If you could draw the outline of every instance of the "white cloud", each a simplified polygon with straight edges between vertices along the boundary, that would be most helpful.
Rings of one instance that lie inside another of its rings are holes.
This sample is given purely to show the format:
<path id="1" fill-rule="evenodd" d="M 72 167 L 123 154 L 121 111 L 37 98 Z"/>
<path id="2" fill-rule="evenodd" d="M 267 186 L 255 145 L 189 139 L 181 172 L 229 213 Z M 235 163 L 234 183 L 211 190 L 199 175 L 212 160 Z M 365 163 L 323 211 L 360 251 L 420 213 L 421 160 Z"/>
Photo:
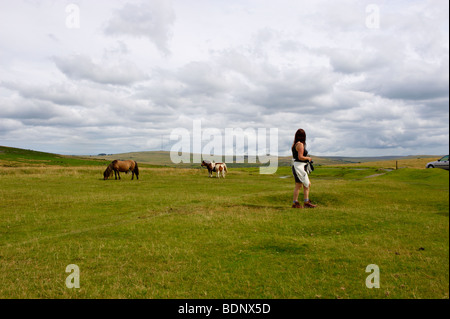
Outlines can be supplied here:
<path id="1" fill-rule="evenodd" d="M 120 9 L 115 12 L 113 17 L 109 20 L 105 29 L 105 34 L 110 35 L 123 35 L 141 38 L 142 37 L 147 39 L 154 43 L 159 50 L 165 54 L 170 54 L 169 41 L 171 37 L 171 29 L 175 19 L 175 14 L 172 6 L 172 2 L 167 0 L 152 0 L 139 3 L 127 3 Z"/>
<path id="2" fill-rule="evenodd" d="M 75 80 L 89 80 L 104 84 L 110 84 L 125 85 L 144 80 L 146 79 L 146 75 L 133 63 L 128 61 L 120 61 L 113 65 L 107 65 L 106 61 L 96 63 L 89 57 L 82 55 L 75 55 L 77 56 L 63 57 L 54 57 L 54 61 L 59 70 L 68 77 Z"/>
<path id="3" fill-rule="evenodd" d="M 15 28 L 0 28 L 0 105 L 0 140 L 8 145 L 66 153 L 107 153 L 159 149 L 174 128 L 183 127 L 191 130 L 193 119 L 201 119 L 204 128 L 279 128 L 280 154 L 288 154 L 294 133 L 300 126 L 307 131 L 309 152 L 319 155 L 377 155 L 440 154 L 448 151 L 448 85 L 448 3 L 434 0 L 403 1 L 375 3 L 380 9 L 380 28 L 370 29 L 366 24 L 368 0 L 272 1 L 251 0 L 218 2 L 205 0 L 100 1 L 80 3 L 80 29 L 68 29 L 65 24 L 65 3 L 44 0 L 40 2 L 19 1 L 0 5 L 0 19 Z M 38 131 L 41 139 L 35 137 Z"/>

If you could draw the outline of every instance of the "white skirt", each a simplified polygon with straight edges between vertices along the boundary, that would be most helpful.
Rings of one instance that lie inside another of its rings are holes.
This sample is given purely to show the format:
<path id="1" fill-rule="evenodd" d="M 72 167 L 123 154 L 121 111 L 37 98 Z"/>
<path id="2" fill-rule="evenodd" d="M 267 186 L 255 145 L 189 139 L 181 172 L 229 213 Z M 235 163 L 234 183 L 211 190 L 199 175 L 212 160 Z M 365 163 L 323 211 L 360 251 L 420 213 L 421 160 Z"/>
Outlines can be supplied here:
<path id="1" fill-rule="evenodd" d="M 292 171 L 297 182 L 301 181 L 300 182 L 306 187 L 310 187 L 310 182 L 309 177 L 304 168 L 307 163 L 295 161 L 293 159 L 291 163 L 292 167 Z"/>

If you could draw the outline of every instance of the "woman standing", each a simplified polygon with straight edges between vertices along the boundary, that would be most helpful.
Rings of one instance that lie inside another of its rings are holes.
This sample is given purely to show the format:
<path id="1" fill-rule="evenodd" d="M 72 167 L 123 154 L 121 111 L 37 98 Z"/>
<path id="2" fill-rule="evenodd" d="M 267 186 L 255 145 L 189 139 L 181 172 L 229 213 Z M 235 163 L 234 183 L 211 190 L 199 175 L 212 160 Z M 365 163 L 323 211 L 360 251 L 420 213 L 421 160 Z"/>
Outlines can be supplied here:
<path id="1" fill-rule="evenodd" d="M 293 208 L 303 208 L 298 201 L 299 192 L 303 185 L 304 195 L 304 208 L 313 208 L 317 206 L 312 204 L 309 198 L 310 189 L 311 185 L 308 174 L 305 170 L 305 166 L 307 163 L 312 161 L 311 157 L 307 157 L 308 153 L 306 149 L 306 132 L 302 129 L 298 129 L 295 135 L 294 142 L 292 146 L 292 152 L 293 156 L 292 165 L 292 170 L 295 180 L 295 187 L 293 197 Z"/>

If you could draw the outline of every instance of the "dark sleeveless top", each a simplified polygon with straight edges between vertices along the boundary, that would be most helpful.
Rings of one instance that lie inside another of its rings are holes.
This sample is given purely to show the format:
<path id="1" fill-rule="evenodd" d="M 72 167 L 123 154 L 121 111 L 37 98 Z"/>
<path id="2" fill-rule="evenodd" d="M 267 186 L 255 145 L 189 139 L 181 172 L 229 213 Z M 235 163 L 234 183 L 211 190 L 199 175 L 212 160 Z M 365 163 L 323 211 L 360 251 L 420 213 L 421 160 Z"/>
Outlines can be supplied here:
<path id="1" fill-rule="evenodd" d="M 300 161 L 298 158 L 298 152 L 295 147 L 295 144 L 294 144 L 291 149 L 292 151 L 293 159 L 294 157 L 295 161 L 300 162 L 308 162 L 306 161 Z M 308 152 L 305 147 L 304 149 L 303 156 L 307 156 Z"/>

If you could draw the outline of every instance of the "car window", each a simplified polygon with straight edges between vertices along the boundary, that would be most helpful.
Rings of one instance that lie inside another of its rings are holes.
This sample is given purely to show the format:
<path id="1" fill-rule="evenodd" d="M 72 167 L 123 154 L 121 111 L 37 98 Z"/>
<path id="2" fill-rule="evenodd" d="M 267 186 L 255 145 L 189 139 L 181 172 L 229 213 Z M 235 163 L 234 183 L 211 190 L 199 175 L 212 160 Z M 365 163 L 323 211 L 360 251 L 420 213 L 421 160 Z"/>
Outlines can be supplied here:
<path id="1" fill-rule="evenodd" d="M 448 156 L 449 158 L 448 154 L 447 156 L 442 157 L 439 161 L 448 161 Z"/>

